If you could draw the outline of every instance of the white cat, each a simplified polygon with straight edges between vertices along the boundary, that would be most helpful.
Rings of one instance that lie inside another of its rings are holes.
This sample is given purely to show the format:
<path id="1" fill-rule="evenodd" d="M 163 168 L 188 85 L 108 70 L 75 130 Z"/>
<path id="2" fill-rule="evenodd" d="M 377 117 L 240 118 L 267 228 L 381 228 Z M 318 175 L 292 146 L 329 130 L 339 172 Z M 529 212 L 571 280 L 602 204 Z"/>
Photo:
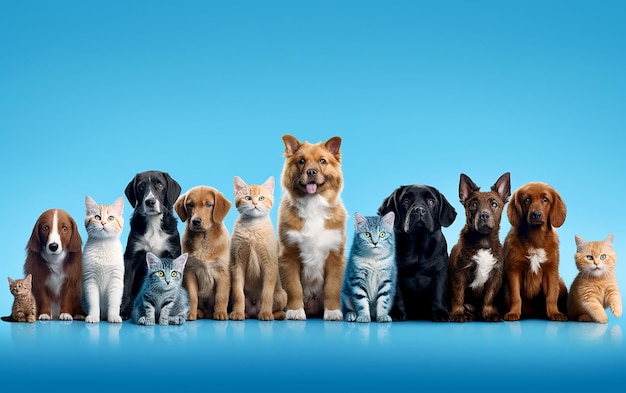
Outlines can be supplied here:
<path id="1" fill-rule="evenodd" d="M 83 250 L 82 269 L 83 308 L 87 315 L 85 319 L 86 323 L 97 323 L 102 319 L 112 323 L 121 323 L 120 309 L 124 282 L 124 263 L 122 245 L 120 239 L 124 221 L 123 216 L 124 198 L 120 197 L 111 205 L 99 205 L 88 195 L 85 200 L 86 211 L 85 226 L 88 234 L 88 238 Z"/>

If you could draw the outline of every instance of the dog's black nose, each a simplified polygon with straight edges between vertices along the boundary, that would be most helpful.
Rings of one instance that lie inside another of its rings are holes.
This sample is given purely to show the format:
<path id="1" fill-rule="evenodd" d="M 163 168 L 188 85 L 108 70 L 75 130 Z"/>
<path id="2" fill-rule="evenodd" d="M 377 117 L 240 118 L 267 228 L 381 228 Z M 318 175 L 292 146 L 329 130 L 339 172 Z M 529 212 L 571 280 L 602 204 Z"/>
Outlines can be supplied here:
<path id="1" fill-rule="evenodd" d="M 155 205 L 156 204 L 156 200 L 154 198 L 150 198 L 150 199 L 145 200 L 145 205 L 150 208 L 153 208 Z"/>
<path id="2" fill-rule="evenodd" d="M 307 175 L 311 177 L 316 176 L 317 174 L 317 170 L 313 169 L 310 169 L 306 171 Z"/>
<path id="3" fill-rule="evenodd" d="M 412 214 L 417 215 L 415 214 L 424 215 L 426 212 L 426 208 L 422 206 L 418 206 L 413 210 Z"/>
<path id="4" fill-rule="evenodd" d="M 193 218 L 191 222 L 193 226 L 200 226 L 202 222 L 203 221 L 199 218 Z"/>
<path id="5" fill-rule="evenodd" d="M 59 246 L 57 243 L 50 243 L 48 247 L 50 251 L 55 252 L 58 250 Z"/>
<path id="6" fill-rule="evenodd" d="M 542 212 L 540 211 L 534 211 L 531 216 L 531 217 L 533 220 L 537 220 L 542 218 Z"/>
<path id="7" fill-rule="evenodd" d="M 482 212 L 479 217 L 481 221 L 482 220 L 485 221 L 485 220 L 489 220 L 490 218 L 490 214 L 487 212 Z"/>

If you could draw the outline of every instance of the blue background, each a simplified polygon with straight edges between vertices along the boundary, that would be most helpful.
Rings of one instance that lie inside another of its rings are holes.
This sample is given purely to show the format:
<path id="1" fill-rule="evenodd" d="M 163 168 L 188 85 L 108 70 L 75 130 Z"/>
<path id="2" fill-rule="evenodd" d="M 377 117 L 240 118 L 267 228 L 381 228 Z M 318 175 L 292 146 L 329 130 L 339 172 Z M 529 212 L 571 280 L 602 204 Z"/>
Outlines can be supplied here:
<path id="1" fill-rule="evenodd" d="M 547 181 L 561 193 L 569 211 L 565 224 L 560 228 L 561 274 L 568 287 L 577 273 L 573 259 L 575 233 L 589 240 L 601 240 L 614 231 L 617 255 L 626 255 L 623 169 L 626 165 L 621 135 L 626 127 L 625 3 L 620 1 L 404 1 L 384 2 L 360 1 L 231 1 L 0 1 L 0 122 L 3 223 L 1 228 L 4 276 L 21 277 L 26 244 L 38 215 L 50 208 L 66 209 L 82 228 L 85 194 L 102 203 L 113 203 L 136 173 L 152 169 L 168 171 L 186 190 L 199 184 L 217 187 L 232 201 L 234 175 L 256 184 L 272 175 L 279 181 L 283 160 L 283 133 L 316 143 L 341 135 L 345 186 L 342 196 L 349 213 L 374 214 L 383 199 L 401 184 L 420 183 L 436 186 L 459 212 L 455 223 L 443 231 L 452 247 L 465 221 L 458 197 L 459 174 L 466 173 L 485 190 L 503 173 L 510 170 L 513 190 L 529 181 Z M 282 389 L 392 386 L 530 389 L 601 387 L 622 382 L 626 358 L 622 336 L 624 321 L 610 315 L 608 325 L 538 321 L 494 324 L 433 324 L 429 322 L 359 325 L 318 321 L 234 322 L 199 321 L 172 327 L 72 323 L 0 324 L 1 379 L 17 381 L 37 367 L 33 382 L 84 384 L 96 377 L 104 390 L 143 382 L 158 387 L 172 370 L 180 386 L 278 387 Z M 13 297 L 6 286 L 0 293 L 0 314 L 9 315 Z M 616 270 L 619 283 L 626 286 L 626 271 L 619 258 Z M 154 361 L 177 366 L 157 369 L 158 377 L 141 374 L 154 368 Z M 224 221 L 230 230 L 237 214 L 233 207 Z M 503 218 L 501 239 L 511 226 Z M 277 188 L 273 219 L 282 190 Z M 132 210 L 125 200 L 127 224 Z M 128 225 L 121 236 L 125 245 Z"/>

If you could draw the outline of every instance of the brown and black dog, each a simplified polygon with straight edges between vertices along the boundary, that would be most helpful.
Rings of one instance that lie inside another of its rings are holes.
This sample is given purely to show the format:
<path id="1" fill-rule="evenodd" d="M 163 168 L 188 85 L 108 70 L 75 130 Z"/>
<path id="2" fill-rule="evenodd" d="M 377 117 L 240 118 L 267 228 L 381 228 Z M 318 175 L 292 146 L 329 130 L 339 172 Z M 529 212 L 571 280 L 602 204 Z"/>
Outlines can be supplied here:
<path id="1" fill-rule="evenodd" d="M 231 202 L 227 200 L 223 194 L 213 187 L 205 186 L 195 186 L 180 196 L 173 207 L 180 218 L 185 224 L 182 240 L 182 251 L 189 254 L 183 275 L 183 284 L 189 295 L 191 305 L 187 320 L 195 320 L 199 318 L 212 318 L 216 320 L 228 320 L 228 305 L 231 287 L 230 268 L 230 237 L 223 221 L 231 206 Z"/>
<path id="2" fill-rule="evenodd" d="M 510 173 L 506 171 L 494 184 L 489 191 L 483 191 L 465 174 L 460 174 L 459 197 L 466 214 L 466 223 L 462 230 L 458 241 L 451 250 L 449 261 L 449 282 L 451 290 L 451 310 L 450 321 L 455 322 L 466 322 L 474 320 L 476 314 L 481 316 L 483 321 L 502 321 L 497 303 L 501 300 L 501 291 L 503 279 L 503 247 L 499 237 L 500 223 L 503 210 L 511 195 Z"/>
<path id="3" fill-rule="evenodd" d="M 566 216 L 566 207 L 560 194 L 551 186 L 542 182 L 531 182 L 523 185 L 514 192 L 508 205 L 507 214 L 511 227 L 504 241 L 504 267 L 507 288 L 506 295 L 510 310 L 502 317 L 508 321 L 515 321 L 524 318 L 547 318 L 554 321 L 566 321 L 567 288 L 559 274 L 559 239 L 555 229 L 564 223 Z"/>

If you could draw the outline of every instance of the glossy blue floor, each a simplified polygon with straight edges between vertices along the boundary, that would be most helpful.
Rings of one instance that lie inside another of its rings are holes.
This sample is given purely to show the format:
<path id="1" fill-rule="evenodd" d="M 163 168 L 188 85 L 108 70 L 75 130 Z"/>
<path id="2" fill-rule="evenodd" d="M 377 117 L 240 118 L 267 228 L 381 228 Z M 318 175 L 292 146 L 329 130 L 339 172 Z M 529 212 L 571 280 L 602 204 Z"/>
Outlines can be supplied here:
<path id="1" fill-rule="evenodd" d="M 227 387 L 236 390 L 321 391 L 343 388 L 367 390 L 402 387 L 432 391 L 482 391 L 501 387 L 509 391 L 547 391 L 555 388 L 598 391 L 621 383 L 626 362 L 626 353 L 623 342 L 623 321 L 611 317 L 608 324 L 530 320 L 496 323 L 435 323 L 423 321 L 363 324 L 317 320 L 260 322 L 252 319 L 238 322 L 204 320 L 188 322 L 181 326 L 138 326 L 126 321 L 122 324 L 72 322 L 0 323 L 0 335 L 3 383 L 51 387 L 76 387 L 90 384 L 96 390 L 114 391 L 122 387 L 168 389 Z"/>

